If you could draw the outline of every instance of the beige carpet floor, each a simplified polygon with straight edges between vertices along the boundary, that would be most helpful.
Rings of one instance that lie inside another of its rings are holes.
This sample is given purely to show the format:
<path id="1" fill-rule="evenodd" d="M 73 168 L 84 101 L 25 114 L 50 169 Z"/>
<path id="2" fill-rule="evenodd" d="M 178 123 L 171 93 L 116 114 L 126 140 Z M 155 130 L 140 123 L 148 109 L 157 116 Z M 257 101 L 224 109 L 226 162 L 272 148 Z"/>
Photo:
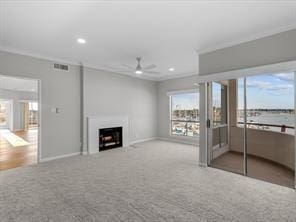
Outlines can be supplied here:
<path id="1" fill-rule="evenodd" d="M 296 192 L 292 189 L 212 168 L 202 168 L 198 166 L 198 149 L 192 146 L 162 141 L 152 141 L 140 144 L 135 148 L 120 148 L 89 156 L 80 156 L 53 161 L 37 165 L 9 170 L 0 172 L 0 222 L 17 221 L 57 221 L 61 222 L 72 221 L 173 221 L 179 222 L 186 221 L 278 221 L 296 221 Z"/>

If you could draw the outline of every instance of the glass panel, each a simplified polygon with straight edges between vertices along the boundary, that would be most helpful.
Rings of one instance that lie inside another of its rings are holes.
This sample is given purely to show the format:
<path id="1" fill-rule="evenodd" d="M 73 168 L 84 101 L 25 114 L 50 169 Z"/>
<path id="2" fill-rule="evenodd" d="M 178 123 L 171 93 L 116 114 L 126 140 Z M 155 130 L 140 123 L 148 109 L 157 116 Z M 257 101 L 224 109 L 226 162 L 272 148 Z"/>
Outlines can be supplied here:
<path id="1" fill-rule="evenodd" d="M 198 103 L 199 97 L 198 93 L 182 93 L 180 94 L 172 95 L 171 98 L 171 135 L 188 136 L 192 137 L 194 136 L 198 136 L 199 132 L 199 118 Z"/>
<path id="2" fill-rule="evenodd" d="M 9 117 L 10 103 L 11 102 L 3 100 L 1 101 L 0 99 L 0 128 L 8 128 L 9 126 Z"/>
<path id="3" fill-rule="evenodd" d="M 212 110 L 213 118 L 213 125 L 216 126 L 224 124 L 227 124 L 227 86 L 224 85 L 220 83 L 214 82 L 212 84 L 212 100 L 213 112 Z"/>
<path id="4" fill-rule="evenodd" d="M 186 122 L 172 121 L 171 124 L 172 127 L 171 132 L 172 135 L 181 135 L 186 136 Z"/>
<path id="5" fill-rule="evenodd" d="M 285 186 L 294 187 L 294 181 L 295 153 L 294 146 L 295 142 L 294 135 L 294 73 L 282 73 L 278 74 L 262 75 L 246 77 L 247 97 L 247 174 L 248 176 Z"/>
<path id="6" fill-rule="evenodd" d="M 36 102 L 29 102 L 29 126 L 30 128 L 34 128 L 38 126 L 38 103 Z"/>
<path id="7" fill-rule="evenodd" d="M 189 122 L 187 124 L 187 136 L 198 136 L 199 134 L 199 123 L 195 123 Z"/>
<path id="8" fill-rule="evenodd" d="M 238 126 L 237 119 L 238 106 L 237 102 L 242 98 L 239 98 L 238 93 L 241 94 L 243 88 L 237 86 L 241 80 L 232 79 L 219 82 L 220 83 L 214 82 L 212 85 L 212 116 L 213 120 L 212 135 L 212 150 L 210 155 L 212 159 L 211 164 L 214 167 L 237 173 L 243 173 L 243 132 L 243 128 Z"/>

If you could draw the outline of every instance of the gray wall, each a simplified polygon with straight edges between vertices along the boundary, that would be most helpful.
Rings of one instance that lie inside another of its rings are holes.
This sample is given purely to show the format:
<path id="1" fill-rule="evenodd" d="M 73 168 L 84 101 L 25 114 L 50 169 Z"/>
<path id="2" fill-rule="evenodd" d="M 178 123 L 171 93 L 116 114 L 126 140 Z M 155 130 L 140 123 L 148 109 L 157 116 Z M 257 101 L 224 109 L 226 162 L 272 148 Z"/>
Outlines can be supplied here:
<path id="1" fill-rule="evenodd" d="M 198 144 L 198 140 L 189 137 L 181 136 L 174 136 L 170 135 L 170 100 L 168 94 L 167 96 L 167 92 L 172 91 L 185 90 L 197 88 L 197 87 L 193 84 L 197 82 L 197 75 L 195 76 L 186 77 L 180 78 L 167 80 L 158 82 L 158 135 L 159 137 L 177 141 L 181 142 L 185 142 L 194 144 Z"/>
<path id="2" fill-rule="evenodd" d="M 24 92 L 13 90 L 4 89 L 0 89 L 0 99 L 3 99 L 12 100 L 13 104 L 13 126 L 9 129 L 14 131 L 23 129 L 22 118 L 21 119 L 22 114 L 21 105 L 21 100 L 25 100 L 38 101 L 38 94 L 35 92 Z"/>
<path id="3" fill-rule="evenodd" d="M 202 54 L 199 55 L 199 67 L 200 75 L 210 74 L 214 73 L 253 67 L 276 63 L 289 61 L 296 60 L 296 46 L 295 42 L 296 36 L 296 29 L 292 30 L 256 40 L 244 43 L 234 46 Z"/>
<path id="4" fill-rule="evenodd" d="M 51 62 L 26 56 L 18 55 L 0 51 L 0 75 L 32 78 L 41 80 L 41 111 L 42 115 L 41 122 L 42 132 L 41 136 L 42 144 L 42 150 L 41 157 L 44 158 L 51 157 L 78 152 L 80 151 L 80 78 L 80 74 L 79 67 L 75 66 L 70 66 L 69 72 L 64 72 L 53 70 Z M 57 114 L 51 112 L 51 108 L 55 107 L 60 108 L 61 112 Z"/>
<path id="5" fill-rule="evenodd" d="M 86 117 L 91 116 L 120 115 L 126 115 L 129 117 L 130 127 L 130 136 L 129 141 L 131 142 L 151 138 L 157 136 L 157 84 L 156 82 L 113 73 L 89 68 L 84 68 L 83 80 L 84 114 L 84 151 L 87 151 Z"/>
<path id="6" fill-rule="evenodd" d="M 47 158 L 79 152 L 81 151 L 80 144 L 81 132 L 84 137 L 84 151 L 86 151 L 86 116 L 114 115 L 129 115 L 131 125 L 130 136 L 130 142 L 137 141 L 154 137 L 164 137 L 173 139 L 183 142 L 198 143 L 187 137 L 170 137 L 169 132 L 170 123 L 169 120 L 169 100 L 167 95 L 167 91 L 190 89 L 195 88 L 194 84 L 197 80 L 197 76 L 188 77 L 158 82 L 140 79 L 104 71 L 97 70 L 89 68 L 84 68 L 83 79 L 81 75 L 80 67 L 76 66 L 69 66 L 68 72 L 54 70 L 50 61 L 0 51 L 0 75 L 36 79 L 41 80 L 41 125 L 42 135 L 41 133 L 42 149 L 41 158 Z M 83 95 L 84 103 L 82 110 L 80 105 L 81 87 L 83 87 Z M 84 127 L 85 131 L 82 132 L 81 123 L 81 111 L 83 111 Z M 54 113 L 50 110 L 57 107 L 61 110 L 59 114 Z"/>

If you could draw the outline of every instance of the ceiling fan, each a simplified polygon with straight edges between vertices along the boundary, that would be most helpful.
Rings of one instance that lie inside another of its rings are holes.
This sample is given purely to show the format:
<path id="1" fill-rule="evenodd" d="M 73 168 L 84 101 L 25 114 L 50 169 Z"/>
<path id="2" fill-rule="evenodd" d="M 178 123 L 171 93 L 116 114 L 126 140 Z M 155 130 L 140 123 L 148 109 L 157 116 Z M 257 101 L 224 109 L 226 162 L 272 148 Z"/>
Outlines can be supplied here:
<path id="1" fill-rule="evenodd" d="M 141 62 L 142 58 L 140 57 L 136 57 L 137 62 L 137 66 L 135 68 L 130 65 L 125 64 L 121 64 L 125 67 L 129 69 L 128 71 L 133 71 L 135 74 L 140 75 L 144 73 L 151 74 L 159 74 L 159 72 L 153 71 L 151 70 L 157 67 L 155 66 L 157 65 L 152 64 L 144 67 L 142 67 Z"/>

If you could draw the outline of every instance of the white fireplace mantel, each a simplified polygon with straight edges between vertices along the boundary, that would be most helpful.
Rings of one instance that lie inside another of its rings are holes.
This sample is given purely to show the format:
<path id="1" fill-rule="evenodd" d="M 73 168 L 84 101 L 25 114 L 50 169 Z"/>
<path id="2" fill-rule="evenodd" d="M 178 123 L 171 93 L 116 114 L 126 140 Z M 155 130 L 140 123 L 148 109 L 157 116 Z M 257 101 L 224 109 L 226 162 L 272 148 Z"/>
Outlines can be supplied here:
<path id="1" fill-rule="evenodd" d="M 87 136 L 88 142 L 88 153 L 91 154 L 99 152 L 99 138 L 98 131 L 99 129 L 115 127 L 122 127 L 122 137 L 123 147 L 125 147 L 129 146 L 129 132 L 128 134 L 129 126 L 128 117 L 126 116 L 94 116 L 92 117 L 88 117 L 87 120 L 88 138 Z"/>

